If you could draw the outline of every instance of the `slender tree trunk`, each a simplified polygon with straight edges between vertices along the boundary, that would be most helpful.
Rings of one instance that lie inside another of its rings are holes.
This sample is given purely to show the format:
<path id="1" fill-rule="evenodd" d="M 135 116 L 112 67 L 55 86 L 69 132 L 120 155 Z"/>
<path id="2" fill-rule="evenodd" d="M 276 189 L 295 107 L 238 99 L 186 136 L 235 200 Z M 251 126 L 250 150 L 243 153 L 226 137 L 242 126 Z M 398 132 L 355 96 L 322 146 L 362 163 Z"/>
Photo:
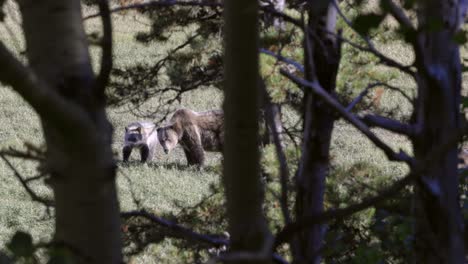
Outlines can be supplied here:
<path id="1" fill-rule="evenodd" d="M 414 119 L 418 134 L 413 138 L 415 157 L 419 161 L 453 132 L 460 128 L 461 123 L 459 114 L 461 81 L 461 70 L 459 50 L 458 44 L 453 41 L 453 37 L 458 26 L 458 15 L 457 4 L 450 1 L 438 0 L 420 1 L 421 7 L 418 11 L 419 24 L 422 32 L 418 36 L 416 46 L 416 56 L 418 96 L 414 114 Z M 416 252 L 415 259 L 417 263 L 464 263 L 463 225 L 459 202 L 457 167 L 457 147 L 453 146 L 445 156 L 433 162 L 423 177 L 429 184 L 425 186 L 418 185 L 415 192 L 416 232 L 415 242 Z M 429 29 L 429 23 L 439 23 L 443 27 L 439 30 Z"/>
<path id="2" fill-rule="evenodd" d="M 55 90 L 72 105 L 83 111 L 84 119 L 88 121 L 87 126 L 79 125 L 75 126 L 72 121 L 64 124 L 48 116 L 40 116 L 47 146 L 47 166 L 51 174 L 51 184 L 55 198 L 56 227 L 54 240 L 74 252 L 80 263 L 122 263 L 121 250 L 119 207 L 117 198 L 115 180 L 116 171 L 111 148 L 112 127 L 107 119 L 103 103 L 99 103 L 94 90 L 95 78 L 91 65 L 86 38 L 83 27 L 81 12 L 81 4 L 79 0 L 58 1 L 50 0 L 20 0 L 19 3 L 23 18 L 23 25 L 27 47 L 27 56 L 31 67 L 37 76 L 44 81 L 50 88 Z M 43 104 L 44 108 L 51 107 Z"/>
<path id="3" fill-rule="evenodd" d="M 225 120 L 224 177 L 229 223 L 229 230 L 232 240 L 232 252 L 241 251 L 259 252 L 268 234 L 269 234 L 262 209 L 263 194 L 259 168 L 259 139 L 258 132 L 259 100 L 258 37 L 258 2 L 249 0 L 226 0 L 225 5 L 225 97 L 224 106 Z M 236 261 L 233 263 L 255 263 L 246 261 Z"/>
<path id="4" fill-rule="evenodd" d="M 274 3 L 275 9 L 280 12 L 283 12 L 285 7 L 285 0 L 275 0 L 273 1 Z M 276 29 L 281 30 L 279 29 L 284 29 L 284 23 L 282 19 L 277 17 L 276 16 L 273 20 L 273 24 Z"/>
<path id="5" fill-rule="evenodd" d="M 322 212 L 325 186 L 325 180 L 329 170 L 329 155 L 330 143 L 335 119 L 332 111 L 310 91 L 306 90 L 304 96 L 304 126 L 301 160 L 297 174 L 296 218 L 298 219 Z M 320 29 L 325 27 L 330 32 L 335 31 L 336 17 L 336 10 L 331 4 L 326 8 L 320 10 L 318 6 L 310 5 L 315 9 L 310 11 L 309 30 L 319 36 L 319 41 L 310 34 L 306 36 L 305 45 L 305 54 L 306 78 L 310 81 L 318 80 L 322 87 L 332 94 L 335 90 L 336 77 L 340 59 L 340 50 L 338 41 Z M 295 240 L 293 249 L 294 263 L 320 263 L 321 259 L 320 251 L 325 231 L 323 225 L 316 225 L 299 233 Z M 323 45 L 316 42 L 321 41 Z"/>

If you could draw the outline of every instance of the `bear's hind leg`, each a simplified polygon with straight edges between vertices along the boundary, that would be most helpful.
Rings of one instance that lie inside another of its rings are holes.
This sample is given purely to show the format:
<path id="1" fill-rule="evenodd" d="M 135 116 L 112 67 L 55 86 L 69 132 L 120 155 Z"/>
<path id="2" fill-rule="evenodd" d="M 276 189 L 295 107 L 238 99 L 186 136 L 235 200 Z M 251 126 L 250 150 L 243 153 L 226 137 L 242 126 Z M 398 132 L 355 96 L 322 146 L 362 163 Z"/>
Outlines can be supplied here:
<path id="1" fill-rule="evenodd" d="M 148 146 L 146 145 L 145 145 L 140 148 L 141 162 L 146 162 L 148 161 L 150 156 L 150 152 L 151 152 Z"/>
<path id="2" fill-rule="evenodd" d="M 187 142 L 187 144 L 183 144 L 183 147 L 187 160 L 189 166 L 193 165 L 202 166 L 204 165 L 205 159 L 204 151 L 200 140 L 195 140 L 191 142 Z"/>

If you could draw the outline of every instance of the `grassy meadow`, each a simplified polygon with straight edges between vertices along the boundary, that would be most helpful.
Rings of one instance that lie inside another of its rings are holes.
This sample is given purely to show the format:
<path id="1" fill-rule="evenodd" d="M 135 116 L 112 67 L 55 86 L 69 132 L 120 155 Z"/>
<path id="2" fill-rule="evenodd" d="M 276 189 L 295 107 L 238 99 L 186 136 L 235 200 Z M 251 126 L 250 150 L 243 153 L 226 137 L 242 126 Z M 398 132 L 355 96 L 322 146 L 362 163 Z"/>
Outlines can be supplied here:
<path id="1" fill-rule="evenodd" d="M 186 162 L 181 148 L 166 156 L 160 149 L 154 160 L 148 164 L 140 164 L 138 151 L 133 152 L 130 164 L 121 164 L 121 151 L 123 140 L 124 127 L 129 123 L 144 119 L 134 114 L 131 104 L 108 109 L 108 115 L 115 129 L 113 146 L 118 162 L 118 184 L 120 204 L 123 211 L 135 210 L 141 207 L 158 215 L 171 215 L 176 216 L 187 208 L 195 206 L 212 193 L 211 185 L 220 183 L 221 155 L 217 153 L 208 153 L 207 167 L 199 171 L 185 166 Z M 0 161 L 0 238 L 0 249 L 4 247 L 16 230 L 22 230 L 32 234 L 35 242 L 50 240 L 53 231 L 53 209 L 49 215 L 43 206 L 32 201 L 13 174 L 12 170 Z M 39 146 L 43 144 L 40 123 L 34 111 L 11 89 L 0 85 L 0 148 L 23 148 L 25 141 Z M 377 149 L 355 129 L 342 121 L 338 121 L 334 131 L 332 147 L 332 163 L 347 169 L 357 163 L 369 163 L 379 168 L 383 175 L 394 178 L 404 175 L 407 168 L 399 164 L 387 161 L 383 153 Z M 127 66 L 143 62 L 150 63 L 165 55 L 169 47 L 154 43 L 150 45 L 137 44 L 133 38 L 136 32 L 150 29 L 150 22 L 143 17 L 130 13 L 125 15 L 114 15 L 114 56 L 116 66 Z M 148 246 L 140 253 L 128 258 L 130 263 L 181 263 L 179 258 L 183 255 L 177 248 L 177 239 L 164 238 L 160 243 Z M 184 96 L 180 106 L 196 110 L 216 109 L 221 107 L 222 95 L 217 89 L 207 87 Z M 0 24 L 0 41 L 5 42 L 15 52 L 22 51 L 24 45 L 21 39 L 21 32 L 16 20 L 9 18 L 4 24 Z M 410 50 L 399 43 L 390 43 L 381 47 L 382 51 L 400 61 L 409 62 L 412 56 Z M 378 135 L 396 149 L 401 148 L 409 152 L 411 148 L 406 138 L 381 130 L 375 130 Z M 386 92 L 382 98 L 382 107 L 390 109 L 398 105 L 406 116 L 411 109 L 400 96 Z M 11 159 L 23 177 L 35 176 L 37 164 L 30 162 Z M 51 196 L 50 190 L 40 179 L 31 185 L 40 195 Z M 87 32 L 100 31 L 99 19 L 92 19 L 86 22 Z M 408 87 L 415 86 L 406 78 L 398 75 L 393 84 Z M 147 109 L 156 108 L 159 101 L 155 98 L 149 100 L 143 107 Z M 92 47 L 91 52 L 94 62 L 99 56 L 99 49 Z M 286 112 L 284 118 L 294 119 L 293 112 Z M 379 66 L 376 70 L 384 74 L 389 69 Z M 175 35 L 168 43 L 177 43 L 178 39 Z M 86 14 L 93 11 L 86 9 Z M 161 117 L 154 115 L 154 120 Z"/>

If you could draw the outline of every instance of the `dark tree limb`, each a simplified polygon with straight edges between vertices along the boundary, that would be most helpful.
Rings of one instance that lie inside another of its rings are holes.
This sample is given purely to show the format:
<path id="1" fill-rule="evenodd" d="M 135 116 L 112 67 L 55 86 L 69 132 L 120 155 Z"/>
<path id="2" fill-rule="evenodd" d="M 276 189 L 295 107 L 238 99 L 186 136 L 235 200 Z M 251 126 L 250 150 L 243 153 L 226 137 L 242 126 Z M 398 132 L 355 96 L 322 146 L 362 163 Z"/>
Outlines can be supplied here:
<path id="1" fill-rule="evenodd" d="M 339 220 L 384 201 L 398 194 L 400 191 L 411 183 L 413 179 L 413 175 L 411 174 L 394 183 L 391 187 L 379 192 L 379 195 L 365 199 L 360 203 L 345 208 L 330 210 L 317 215 L 311 215 L 305 218 L 297 220 L 297 221 L 285 226 L 276 236 L 275 244 L 275 248 L 291 239 L 295 233 L 317 224 L 321 224 L 331 220 Z"/>
<path id="2" fill-rule="evenodd" d="M 321 214 L 315 215 L 311 215 L 303 219 L 300 219 L 286 226 L 277 234 L 274 246 L 275 248 L 292 238 L 294 234 L 305 228 L 332 220 L 337 220 L 342 219 L 355 213 L 376 205 L 396 195 L 404 188 L 409 185 L 415 180 L 431 195 L 431 186 L 427 186 L 425 180 L 421 176 L 426 171 L 430 169 L 434 161 L 444 155 L 468 133 L 468 126 L 466 126 L 461 129 L 452 132 L 448 138 L 429 153 L 418 163 L 414 165 L 412 171 L 389 187 L 381 191 L 376 195 L 363 200 L 362 202 L 344 208 L 329 210 Z"/>
<path id="3" fill-rule="evenodd" d="M 275 53 L 269 50 L 262 48 L 260 50 L 261 53 L 274 57 L 278 60 L 293 66 L 298 70 L 303 73 L 304 71 L 304 67 L 298 62 L 291 59 L 285 57 L 278 53 Z"/>
<path id="4" fill-rule="evenodd" d="M 406 163 L 411 167 L 414 165 L 414 160 L 407 154 L 402 150 L 398 153 L 394 152 L 390 147 L 373 133 L 361 120 L 351 113 L 346 110 L 338 101 L 327 93 L 321 86 L 318 82 L 310 82 L 295 76 L 290 73 L 285 71 L 281 71 L 282 74 L 287 77 L 291 80 L 298 85 L 306 87 L 312 89 L 314 93 L 318 95 L 326 103 L 335 110 L 345 119 L 365 135 L 378 147 L 385 153 L 389 160 L 394 161 L 402 161 Z"/>
<path id="5" fill-rule="evenodd" d="M 392 15 L 401 25 L 407 29 L 413 31 L 415 34 L 415 28 L 413 24 L 409 18 L 405 14 L 403 9 L 402 9 L 393 2 L 393 0 L 383 0 L 384 5 L 386 5 L 386 6 Z"/>
<path id="6" fill-rule="evenodd" d="M 86 131 L 86 135 L 90 139 L 96 138 L 96 133 L 93 128 L 95 127 L 88 118 L 86 113 L 76 105 L 64 99 L 54 90 L 49 88 L 46 83 L 39 79 L 33 70 L 24 65 L 13 55 L 9 51 L 4 44 L 0 41 L 0 82 L 10 86 L 18 93 L 35 109 L 40 116 L 46 116 L 50 118 L 60 131 Z"/>
<path id="7" fill-rule="evenodd" d="M 400 134 L 410 137 L 414 136 L 414 130 L 412 126 L 408 124 L 402 123 L 396 120 L 381 116 L 375 115 L 365 115 L 361 120 L 367 125 L 370 127 L 377 127 L 381 128 Z"/>

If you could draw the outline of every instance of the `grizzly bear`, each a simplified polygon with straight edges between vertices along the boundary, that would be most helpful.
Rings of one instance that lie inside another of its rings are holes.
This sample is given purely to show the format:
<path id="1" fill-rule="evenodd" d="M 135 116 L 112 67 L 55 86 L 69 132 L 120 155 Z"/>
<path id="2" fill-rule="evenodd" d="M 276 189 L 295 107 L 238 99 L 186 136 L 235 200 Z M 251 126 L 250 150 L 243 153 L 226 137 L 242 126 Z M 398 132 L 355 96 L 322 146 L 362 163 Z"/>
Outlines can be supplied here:
<path id="1" fill-rule="evenodd" d="M 224 127 L 223 123 L 224 117 L 222 110 L 214 110 L 202 112 L 197 112 L 187 109 L 178 109 L 173 115 L 170 120 L 168 125 L 157 129 L 158 139 L 163 149 L 166 154 L 179 144 L 181 145 L 184 151 L 188 164 L 202 166 L 205 161 L 205 156 L 204 151 L 222 151 L 224 140 Z"/>
<path id="2" fill-rule="evenodd" d="M 146 162 L 152 160 L 158 144 L 158 142 L 155 124 L 153 122 L 143 121 L 141 122 L 136 122 L 132 123 L 125 127 L 124 144 L 123 151 L 123 161 L 127 162 L 134 147 L 140 149 L 140 154 L 141 162 Z"/>

